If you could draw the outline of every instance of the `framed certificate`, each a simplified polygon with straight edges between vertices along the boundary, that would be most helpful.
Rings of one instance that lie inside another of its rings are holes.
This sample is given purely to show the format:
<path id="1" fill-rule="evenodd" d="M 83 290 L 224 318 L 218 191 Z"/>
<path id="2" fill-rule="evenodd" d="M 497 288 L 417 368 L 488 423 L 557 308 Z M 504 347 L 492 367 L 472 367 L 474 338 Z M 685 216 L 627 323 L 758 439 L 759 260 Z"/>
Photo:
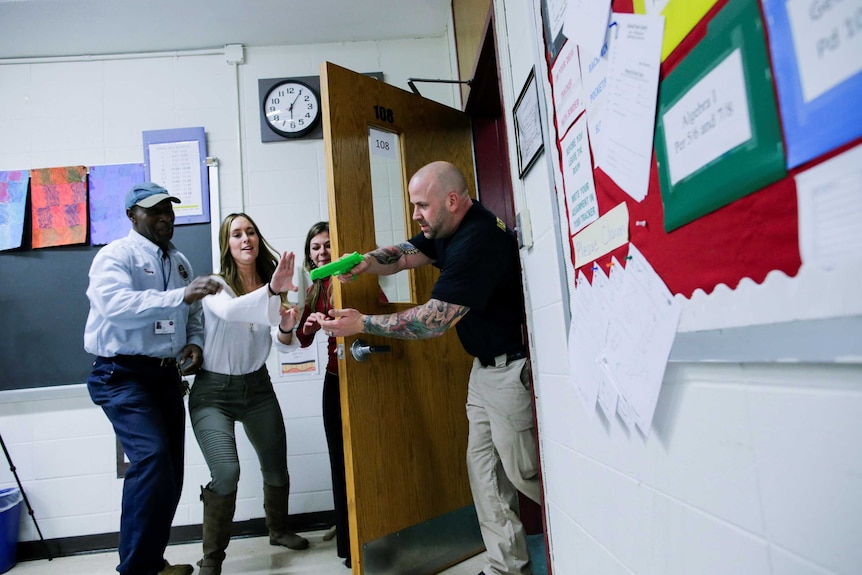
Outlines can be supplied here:
<path id="1" fill-rule="evenodd" d="M 519 177 L 523 178 L 535 162 L 543 148 L 543 143 L 541 119 L 535 73 L 535 68 L 532 68 L 514 106 L 513 111 L 518 157 Z"/>

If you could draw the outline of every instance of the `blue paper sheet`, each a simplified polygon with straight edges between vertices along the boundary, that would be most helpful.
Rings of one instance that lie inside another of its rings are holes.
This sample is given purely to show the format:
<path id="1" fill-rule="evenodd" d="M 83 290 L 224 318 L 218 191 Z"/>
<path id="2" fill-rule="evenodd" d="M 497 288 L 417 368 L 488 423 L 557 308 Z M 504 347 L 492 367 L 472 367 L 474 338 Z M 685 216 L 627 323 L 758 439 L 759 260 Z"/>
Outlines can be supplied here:
<path id="1" fill-rule="evenodd" d="M 762 0 L 767 25 L 769 44 L 783 127 L 788 169 L 796 167 L 862 135 L 862 73 L 859 56 L 862 52 L 862 10 L 857 3 L 812 3 L 798 7 L 792 0 Z M 802 86 L 807 81 L 807 89 Z"/>

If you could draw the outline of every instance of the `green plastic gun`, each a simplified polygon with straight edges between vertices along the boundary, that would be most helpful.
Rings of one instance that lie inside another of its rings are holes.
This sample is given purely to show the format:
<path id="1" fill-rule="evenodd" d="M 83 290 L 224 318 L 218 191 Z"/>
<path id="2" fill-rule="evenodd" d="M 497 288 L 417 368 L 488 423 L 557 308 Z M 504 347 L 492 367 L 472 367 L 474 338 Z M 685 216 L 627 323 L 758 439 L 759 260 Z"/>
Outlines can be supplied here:
<path id="1" fill-rule="evenodd" d="M 311 280 L 314 281 L 335 275 L 339 275 L 345 273 L 364 260 L 362 256 L 358 252 L 354 252 L 332 262 L 311 270 L 310 275 Z"/>

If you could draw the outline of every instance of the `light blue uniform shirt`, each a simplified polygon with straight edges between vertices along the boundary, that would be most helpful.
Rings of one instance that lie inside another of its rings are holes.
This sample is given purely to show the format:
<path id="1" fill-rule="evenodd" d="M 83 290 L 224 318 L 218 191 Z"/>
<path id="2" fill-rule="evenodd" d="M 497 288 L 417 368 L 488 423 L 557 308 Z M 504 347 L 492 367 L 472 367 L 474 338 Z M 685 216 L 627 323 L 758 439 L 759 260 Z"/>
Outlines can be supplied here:
<path id="1" fill-rule="evenodd" d="M 166 259 L 158 245 L 131 229 L 128 236 L 111 242 L 97 253 L 90 268 L 87 295 L 90 302 L 90 309 L 84 332 L 84 347 L 87 352 L 97 356 L 110 357 L 117 355 L 142 355 L 160 358 L 178 357 L 186 344 L 196 344 L 203 349 L 204 333 L 200 301 L 188 305 L 183 300 L 185 288 L 193 279 L 191 266 L 187 259 L 170 243 Z"/>

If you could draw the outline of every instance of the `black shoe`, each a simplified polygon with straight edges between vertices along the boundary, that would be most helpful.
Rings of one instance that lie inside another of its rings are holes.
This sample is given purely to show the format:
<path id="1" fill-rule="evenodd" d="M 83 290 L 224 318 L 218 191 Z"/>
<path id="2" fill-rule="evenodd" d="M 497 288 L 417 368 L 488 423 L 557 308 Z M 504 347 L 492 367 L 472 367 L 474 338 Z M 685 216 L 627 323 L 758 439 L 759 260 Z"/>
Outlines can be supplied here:
<path id="1" fill-rule="evenodd" d="M 344 559 L 343 564 L 348 568 L 352 568 L 352 565 L 351 560 L 349 557 Z"/>

